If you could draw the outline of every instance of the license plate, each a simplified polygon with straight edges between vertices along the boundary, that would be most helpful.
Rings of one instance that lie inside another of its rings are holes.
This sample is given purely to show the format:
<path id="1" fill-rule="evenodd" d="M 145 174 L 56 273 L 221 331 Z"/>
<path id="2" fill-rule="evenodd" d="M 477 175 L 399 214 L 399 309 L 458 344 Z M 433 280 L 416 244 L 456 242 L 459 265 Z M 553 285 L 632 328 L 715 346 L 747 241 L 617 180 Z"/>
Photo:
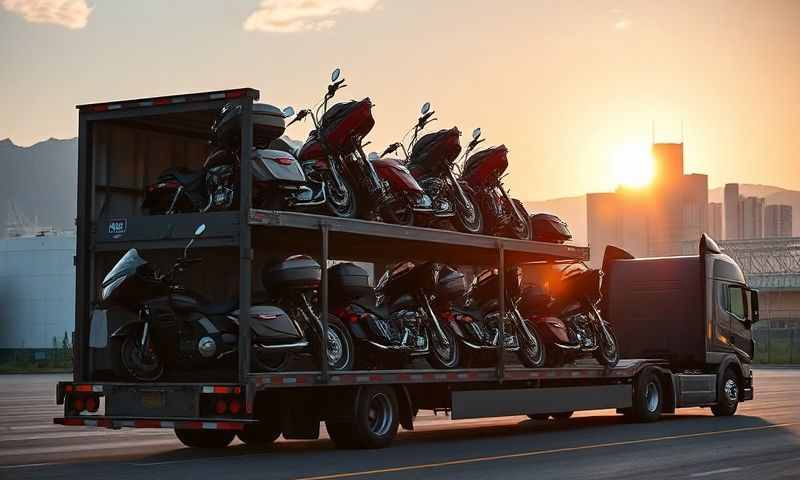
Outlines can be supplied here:
<path id="1" fill-rule="evenodd" d="M 150 409 L 157 409 L 163 407 L 163 392 L 157 391 L 151 392 L 142 392 L 142 407 Z"/>

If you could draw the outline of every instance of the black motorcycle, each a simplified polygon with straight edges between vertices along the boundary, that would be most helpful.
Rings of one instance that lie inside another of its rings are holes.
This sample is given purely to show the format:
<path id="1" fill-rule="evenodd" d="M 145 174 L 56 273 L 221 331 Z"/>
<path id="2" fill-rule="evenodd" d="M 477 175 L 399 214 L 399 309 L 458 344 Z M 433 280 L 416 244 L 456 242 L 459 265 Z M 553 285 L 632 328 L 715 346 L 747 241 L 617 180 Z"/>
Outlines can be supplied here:
<path id="1" fill-rule="evenodd" d="M 510 196 L 502 181 L 508 166 L 507 147 L 503 145 L 488 148 L 470 155 L 476 146 L 483 141 L 480 137 L 481 132 L 477 127 L 473 132 L 473 139 L 468 146 L 464 155 L 465 159 L 458 179 L 470 186 L 477 196 L 477 200 L 483 216 L 485 233 L 497 236 L 507 236 L 518 239 L 531 240 L 531 228 L 528 214 L 521 201 Z"/>
<path id="2" fill-rule="evenodd" d="M 142 381 L 156 381 L 168 370 L 195 370 L 199 368 L 225 368 L 235 365 L 238 349 L 239 313 L 237 300 L 218 304 L 209 303 L 199 294 L 189 291 L 176 280 L 176 276 L 201 259 L 188 257 L 188 252 L 195 239 L 204 233 L 206 226 L 201 224 L 169 273 L 163 274 L 139 255 L 136 249 L 129 250 L 108 273 L 101 284 L 101 307 L 111 314 L 120 316 L 125 321 L 111 334 L 111 350 L 114 373 L 117 377 Z M 306 351 L 313 346 L 306 332 L 313 331 L 275 305 L 257 304 L 250 308 L 250 323 L 252 342 L 252 369 L 259 371 L 273 371 L 282 369 L 286 364 L 285 353 L 296 351 Z M 323 343 L 314 341 L 315 346 Z"/>
<path id="3" fill-rule="evenodd" d="M 266 290 L 265 295 L 268 300 L 286 311 L 290 317 L 297 320 L 298 327 L 304 330 L 311 329 L 314 333 L 306 336 L 316 342 L 323 337 L 323 325 L 319 315 L 318 294 L 321 278 L 321 266 L 309 256 L 295 255 L 273 264 L 263 270 L 262 282 Z M 328 328 L 325 342 L 328 353 L 329 370 L 334 371 L 352 370 L 355 357 L 353 340 L 348 329 L 339 318 L 329 313 L 327 319 Z M 311 352 L 320 352 L 319 345 L 315 345 Z"/>
<path id="4" fill-rule="evenodd" d="M 351 332 L 357 343 L 359 368 L 402 367 L 413 358 L 426 357 L 433 368 L 448 369 L 456 368 L 460 362 L 460 348 L 453 332 L 442 325 L 431 305 L 434 296 L 438 266 L 433 263 L 400 262 L 387 270 L 374 289 L 374 294 L 351 299 L 347 304 L 336 307 L 335 313 L 351 328 Z M 332 291 L 339 291 L 338 279 L 345 277 L 340 270 L 358 268 L 350 263 L 348 267 L 336 265 L 330 274 Z"/>
<path id="5" fill-rule="evenodd" d="M 155 183 L 147 187 L 142 207 L 152 214 L 167 214 L 227 210 L 238 207 L 239 202 L 240 154 L 241 140 L 240 131 L 241 105 L 227 104 L 220 109 L 210 130 L 209 153 L 201 170 L 194 171 L 181 167 L 171 168 L 162 172 Z M 253 136 L 253 150 L 251 159 L 253 187 L 252 203 L 255 208 L 282 210 L 313 210 L 326 203 L 326 186 L 324 180 L 306 174 L 292 153 L 273 147 L 285 143 L 279 138 L 286 129 L 285 119 L 295 114 L 291 106 L 282 111 L 273 106 L 264 104 L 254 104 L 252 108 Z"/>
<path id="6" fill-rule="evenodd" d="M 419 183 L 431 201 L 430 213 L 433 218 L 425 219 L 427 224 L 435 225 L 438 219 L 449 220 L 453 227 L 464 232 L 477 234 L 483 232 L 483 219 L 476 196 L 469 185 L 457 179 L 454 173 L 454 163 L 458 158 L 461 148 L 459 139 L 461 132 L 455 127 L 438 131 L 419 137 L 419 133 L 430 123 L 436 120 L 433 116 L 435 112 L 430 110 L 430 103 L 426 102 L 421 109 L 421 114 L 413 128 L 413 133 L 407 147 L 401 142 L 392 143 L 380 156 L 381 158 L 402 148 L 405 157 L 405 161 L 412 175 Z"/>
<path id="7" fill-rule="evenodd" d="M 463 296 L 463 275 L 450 267 L 443 267 L 439 274 L 440 284 L 439 291 L 450 292 L 447 296 L 442 295 L 439 305 L 440 314 L 445 320 L 447 326 L 454 332 L 464 351 L 464 366 L 473 367 L 484 367 L 496 363 L 498 342 L 502 342 L 504 350 L 508 352 L 515 352 L 523 365 L 532 368 L 544 366 L 546 359 L 545 346 L 538 328 L 534 323 L 524 318 L 518 308 L 521 298 L 521 277 L 519 268 L 508 269 L 505 278 L 505 297 L 506 317 L 501 320 L 500 305 L 498 300 L 499 274 L 497 269 L 486 269 L 476 276 L 466 296 L 465 304 L 459 303 L 458 286 L 460 282 Z M 503 324 L 504 336 L 501 340 L 501 321 Z"/>
<path id="8" fill-rule="evenodd" d="M 566 264 L 542 264 L 537 267 L 531 265 L 531 270 L 536 278 L 535 284 L 525 289 L 520 307 L 522 314 L 537 325 L 546 338 L 549 365 L 556 366 L 571 362 L 582 356 L 591 355 L 600 363 L 609 367 L 615 366 L 619 360 L 619 346 L 611 325 L 602 316 L 599 308 L 601 297 L 601 270 L 587 268 L 582 262 Z"/>

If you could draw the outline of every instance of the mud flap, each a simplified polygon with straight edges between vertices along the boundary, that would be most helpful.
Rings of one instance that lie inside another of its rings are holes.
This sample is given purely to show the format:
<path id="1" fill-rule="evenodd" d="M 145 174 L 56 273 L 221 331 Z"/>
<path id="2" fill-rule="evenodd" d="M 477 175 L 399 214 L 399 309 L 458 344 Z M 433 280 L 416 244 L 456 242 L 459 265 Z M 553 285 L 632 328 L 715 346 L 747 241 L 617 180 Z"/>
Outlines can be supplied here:
<path id="1" fill-rule="evenodd" d="M 299 389 L 299 391 L 290 391 L 282 392 L 280 400 L 281 416 L 281 428 L 284 438 L 289 439 L 297 439 L 314 440 L 319 438 L 320 426 L 321 418 L 319 408 L 319 399 L 314 396 L 313 392 L 307 389 Z"/>

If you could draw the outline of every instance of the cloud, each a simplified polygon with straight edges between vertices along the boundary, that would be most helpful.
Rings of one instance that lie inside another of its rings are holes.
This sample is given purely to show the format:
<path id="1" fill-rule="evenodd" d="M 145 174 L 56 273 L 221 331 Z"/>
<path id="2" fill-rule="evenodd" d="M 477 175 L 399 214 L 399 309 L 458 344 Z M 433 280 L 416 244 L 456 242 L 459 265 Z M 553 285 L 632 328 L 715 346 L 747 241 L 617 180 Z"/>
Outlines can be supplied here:
<path id="1" fill-rule="evenodd" d="M 85 0 L 2 0 L 2 7 L 7 11 L 20 15 L 27 21 L 33 23 L 42 23 L 59 25 L 69 29 L 81 29 L 85 27 L 92 10 L 87 4 Z"/>
<path id="2" fill-rule="evenodd" d="M 246 31 L 258 31 L 284 33 L 291 33 L 305 31 L 316 31 L 330 29 L 335 25 L 335 17 L 344 13 L 366 13 L 378 6 L 379 0 L 263 0 L 257 10 L 246 19 L 243 26 Z"/>
<path id="3" fill-rule="evenodd" d="M 622 30 L 626 29 L 631 25 L 631 21 L 629 19 L 625 18 L 621 18 L 614 24 L 614 28 L 618 30 Z"/>

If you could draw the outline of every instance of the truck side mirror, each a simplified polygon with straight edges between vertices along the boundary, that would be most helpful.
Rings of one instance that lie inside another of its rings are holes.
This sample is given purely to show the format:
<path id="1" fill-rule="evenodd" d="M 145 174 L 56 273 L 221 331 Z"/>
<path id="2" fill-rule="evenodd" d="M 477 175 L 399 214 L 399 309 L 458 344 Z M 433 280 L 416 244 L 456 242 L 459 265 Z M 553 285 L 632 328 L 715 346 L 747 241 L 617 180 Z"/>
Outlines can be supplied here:
<path id="1" fill-rule="evenodd" d="M 750 323 L 753 324 L 757 323 L 760 319 L 759 314 L 758 290 L 749 289 L 750 307 Z"/>

